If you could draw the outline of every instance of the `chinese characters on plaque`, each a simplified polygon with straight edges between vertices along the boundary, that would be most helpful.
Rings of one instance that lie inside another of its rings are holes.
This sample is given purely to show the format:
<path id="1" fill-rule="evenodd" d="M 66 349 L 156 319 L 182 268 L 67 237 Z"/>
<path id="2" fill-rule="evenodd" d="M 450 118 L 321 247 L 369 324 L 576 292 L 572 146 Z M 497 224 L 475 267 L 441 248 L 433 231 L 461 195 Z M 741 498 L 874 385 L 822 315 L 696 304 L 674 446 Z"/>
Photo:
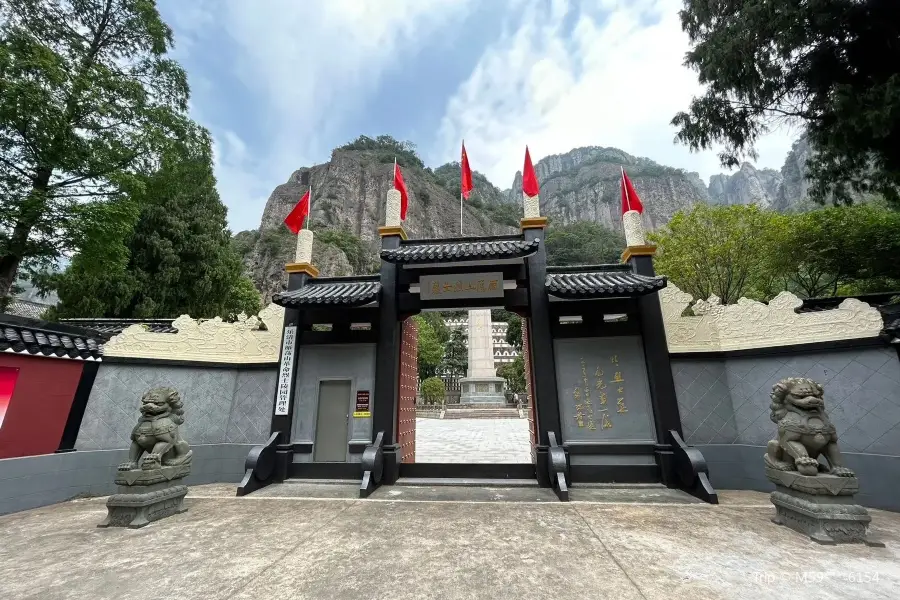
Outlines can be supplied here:
<path id="1" fill-rule="evenodd" d="M 608 357 L 608 361 L 597 365 L 593 373 L 593 384 L 588 375 L 587 365 L 584 358 L 580 358 L 581 375 L 580 386 L 576 385 L 573 392 L 573 396 L 575 404 L 575 421 L 579 428 L 587 428 L 592 431 L 597 429 L 597 418 L 601 429 L 611 429 L 619 415 L 623 415 L 628 412 L 625 394 L 625 378 L 619 364 L 618 355 L 614 354 Z M 596 394 L 597 406 L 595 407 L 592 397 L 592 392 Z M 611 397 L 616 399 L 614 405 L 608 401 Z"/>
<path id="2" fill-rule="evenodd" d="M 279 373 L 278 390 L 275 407 L 275 415 L 287 415 L 289 410 L 290 390 L 293 372 L 294 354 L 296 343 L 296 338 L 297 326 L 288 326 L 284 328 L 284 333 L 282 355 Z"/>
<path id="3" fill-rule="evenodd" d="M 423 300 L 436 300 L 448 298 L 462 298 L 503 297 L 503 273 L 497 273 L 484 273 L 428 276 L 424 274 L 420 279 L 420 295 Z"/>

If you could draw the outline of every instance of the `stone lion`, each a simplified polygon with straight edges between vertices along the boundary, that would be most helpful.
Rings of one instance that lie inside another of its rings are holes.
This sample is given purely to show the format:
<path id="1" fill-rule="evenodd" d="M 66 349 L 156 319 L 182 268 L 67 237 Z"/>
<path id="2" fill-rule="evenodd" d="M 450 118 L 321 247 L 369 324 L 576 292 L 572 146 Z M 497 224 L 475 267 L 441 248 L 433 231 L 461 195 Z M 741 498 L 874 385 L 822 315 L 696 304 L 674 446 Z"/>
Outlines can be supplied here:
<path id="1" fill-rule="evenodd" d="M 119 465 L 118 470 L 123 471 L 136 469 L 143 452 L 148 452 L 141 465 L 142 470 L 150 470 L 165 466 L 177 466 L 191 464 L 192 453 L 187 442 L 181 438 L 179 427 L 184 421 L 183 404 L 179 393 L 175 389 L 163 387 L 149 390 L 142 396 L 140 409 L 141 415 L 131 435 L 132 443 L 130 449 L 128 462 Z"/>
<path id="2" fill-rule="evenodd" d="M 801 475 L 814 476 L 821 471 L 842 477 L 854 477 L 854 472 L 845 467 L 838 447 L 836 430 L 824 410 L 823 387 L 812 379 L 795 377 L 785 379 L 774 385 L 771 395 L 771 420 L 777 424 L 778 437 L 768 443 L 765 462 L 768 467 L 782 471 L 798 471 Z M 824 467 L 817 459 L 822 454 L 827 460 L 831 468 Z"/>

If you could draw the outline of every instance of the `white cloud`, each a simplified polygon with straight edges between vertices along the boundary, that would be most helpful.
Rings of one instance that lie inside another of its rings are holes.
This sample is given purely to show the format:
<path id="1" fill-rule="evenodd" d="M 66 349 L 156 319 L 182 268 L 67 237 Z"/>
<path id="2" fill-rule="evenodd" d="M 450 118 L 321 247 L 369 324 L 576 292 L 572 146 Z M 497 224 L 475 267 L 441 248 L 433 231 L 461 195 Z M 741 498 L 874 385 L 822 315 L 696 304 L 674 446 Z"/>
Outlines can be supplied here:
<path id="1" fill-rule="evenodd" d="M 446 160 L 457 160 L 459 140 L 464 137 L 472 167 L 485 173 L 496 185 L 506 188 L 522 165 L 525 143 L 530 147 L 533 159 L 587 145 L 614 146 L 638 156 L 646 156 L 660 163 L 699 172 L 704 179 L 721 171 L 715 150 L 692 154 L 685 146 L 673 144 L 675 130 L 669 123 L 676 113 L 687 108 L 692 96 L 702 93 L 695 73 L 681 65 L 689 42 L 681 30 L 678 12 L 683 5 L 682 0 L 588 0 L 578 3 L 554 0 L 549 11 L 543 1 L 526 4 L 520 26 L 487 47 L 471 74 L 448 102 L 434 155 Z M 797 131 L 775 131 L 760 141 L 758 166 L 780 168 Z M 567 32 L 563 22 L 571 11 L 576 11 L 574 31 Z"/>
<path id="2" fill-rule="evenodd" d="M 216 163 L 220 194 L 230 209 L 229 220 L 234 230 L 256 227 L 268 193 L 299 167 L 328 159 L 333 132 L 354 112 L 365 108 L 367 94 L 374 89 L 385 70 L 406 54 L 417 51 L 437 28 L 451 26 L 454 20 L 463 18 L 475 0 L 380 0 L 373 2 L 354 0 L 297 1 L 197 0 L 171 8 L 178 42 L 186 41 L 190 50 L 196 49 L 196 27 L 209 27 L 213 22 L 229 36 L 221 41 L 222 48 L 233 45 L 238 62 L 233 66 L 240 80 L 259 102 L 247 117 L 266 141 L 261 151 L 249 152 L 246 143 L 235 133 L 233 124 L 204 121 L 200 116 L 203 102 L 229 101 L 221 96 L 222 90 L 195 90 L 196 118 L 212 130 L 216 144 Z"/>

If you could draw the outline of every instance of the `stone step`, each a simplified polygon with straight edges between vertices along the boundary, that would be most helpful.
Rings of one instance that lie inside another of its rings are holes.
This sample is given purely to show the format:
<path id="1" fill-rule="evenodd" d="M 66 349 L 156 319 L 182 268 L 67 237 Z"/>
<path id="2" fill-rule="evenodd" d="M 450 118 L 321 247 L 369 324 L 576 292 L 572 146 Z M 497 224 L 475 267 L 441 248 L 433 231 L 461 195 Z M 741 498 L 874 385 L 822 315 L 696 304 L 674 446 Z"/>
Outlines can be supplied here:
<path id="1" fill-rule="evenodd" d="M 519 411 L 514 408 L 485 408 L 483 409 L 449 409 L 445 411 L 444 419 L 460 419 L 483 418 L 519 418 Z"/>
<path id="2" fill-rule="evenodd" d="M 538 487 L 538 482 L 534 479 L 518 479 L 478 478 L 430 478 L 400 477 L 394 485 L 399 486 L 417 486 L 421 487 L 456 486 L 491 487 L 511 488 L 516 487 Z"/>

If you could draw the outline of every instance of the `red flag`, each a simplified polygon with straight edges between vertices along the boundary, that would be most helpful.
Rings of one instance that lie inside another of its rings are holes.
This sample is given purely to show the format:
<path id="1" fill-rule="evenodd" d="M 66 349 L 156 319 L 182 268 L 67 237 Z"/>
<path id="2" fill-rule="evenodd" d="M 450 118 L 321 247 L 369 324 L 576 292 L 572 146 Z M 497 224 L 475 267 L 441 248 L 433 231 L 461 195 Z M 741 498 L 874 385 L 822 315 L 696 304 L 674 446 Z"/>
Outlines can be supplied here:
<path id="1" fill-rule="evenodd" d="M 468 199 L 470 193 L 473 188 L 472 173 L 470 167 L 465 147 L 463 142 L 462 146 L 461 163 L 461 190 L 462 196 L 466 199 Z"/>
<path id="2" fill-rule="evenodd" d="M 528 148 L 526 145 L 525 162 L 523 176 L 522 189 L 524 194 L 529 197 L 533 197 L 539 195 L 539 186 Z"/>
<path id="3" fill-rule="evenodd" d="M 643 213 L 643 206 L 640 199 L 635 190 L 630 180 L 622 167 L 621 198 L 622 196 L 622 210 L 623 214 L 630 210 L 634 210 L 639 213 Z"/>
<path id="4" fill-rule="evenodd" d="M 310 190 L 307 190 L 301 199 L 284 220 L 284 223 L 293 234 L 298 234 L 303 227 L 304 221 L 309 214 L 310 202 Z"/>
<path id="5" fill-rule="evenodd" d="M 401 196 L 401 203 L 400 218 L 403 222 L 406 218 L 408 206 L 408 192 L 399 167 L 395 160 L 394 171 L 394 188 L 400 192 Z"/>

